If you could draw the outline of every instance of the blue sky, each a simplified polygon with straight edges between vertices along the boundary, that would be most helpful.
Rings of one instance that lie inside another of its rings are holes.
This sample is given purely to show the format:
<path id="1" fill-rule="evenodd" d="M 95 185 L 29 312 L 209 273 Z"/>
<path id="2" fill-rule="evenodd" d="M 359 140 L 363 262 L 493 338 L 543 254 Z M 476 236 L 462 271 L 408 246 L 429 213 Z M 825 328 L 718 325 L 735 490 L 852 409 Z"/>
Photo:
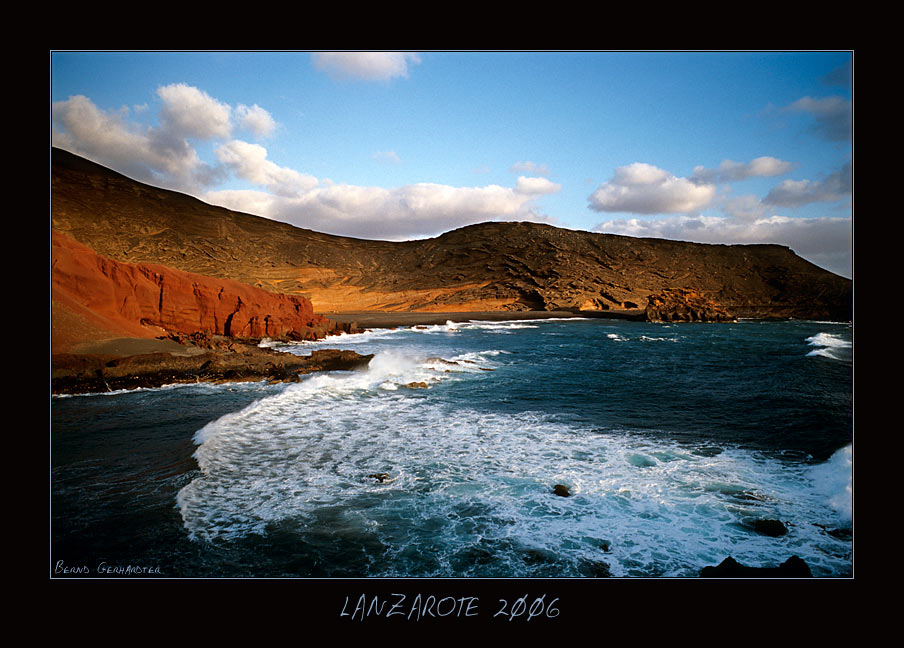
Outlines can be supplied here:
<path id="1" fill-rule="evenodd" d="M 51 142 L 144 182 L 189 193 L 211 203 L 334 234 L 396 240 L 431 236 L 468 224 L 490 220 L 531 220 L 574 229 L 715 243 L 780 243 L 833 272 L 852 277 L 853 147 L 852 52 L 61 52 L 51 52 Z"/>

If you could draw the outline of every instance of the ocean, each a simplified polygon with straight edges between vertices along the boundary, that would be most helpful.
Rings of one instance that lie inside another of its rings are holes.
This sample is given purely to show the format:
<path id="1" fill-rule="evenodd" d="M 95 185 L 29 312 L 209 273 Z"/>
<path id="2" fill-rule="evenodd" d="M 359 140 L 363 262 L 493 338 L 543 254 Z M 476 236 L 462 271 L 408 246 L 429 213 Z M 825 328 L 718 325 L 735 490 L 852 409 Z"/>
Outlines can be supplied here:
<path id="1" fill-rule="evenodd" d="M 308 354 L 315 348 L 342 348 L 375 355 L 366 371 L 313 374 L 291 384 L 252 383 L 175 385 L 156 389 L 51 398 L 51 576 L 55 578 L 485 578 L 489 579 L 690 578 L 730 556 L 744 565 L 774 567 L 796 554 L 818 578 L 853 577 L 853 327 L 849 324 L 812 321 L 660 324 L 600 319 L 550 319 L 400 327 L 295 344 L 263 343 L 288 353 Z M 556 485 L 566 486 L 568 497 L 555 494 Z"/>

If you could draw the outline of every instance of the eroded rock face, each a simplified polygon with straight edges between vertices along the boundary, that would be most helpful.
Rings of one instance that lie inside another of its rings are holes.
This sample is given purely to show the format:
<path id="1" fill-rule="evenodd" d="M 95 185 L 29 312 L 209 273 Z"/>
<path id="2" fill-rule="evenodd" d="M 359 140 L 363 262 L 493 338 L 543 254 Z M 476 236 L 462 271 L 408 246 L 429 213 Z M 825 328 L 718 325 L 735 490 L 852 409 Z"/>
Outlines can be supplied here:
<path id="1" fill-rule="evenodd" d="M 681 289 L 671 289 L 649 296 L 645 312 L 647 320 L 657 322 L 718 322 L 735 321 L 736 317 L 715 302 L 694 291 Z"/>
<path id="2" fill-rule="evenodd" d="M 298 296 L 273 293 L 231 280 L 214 278 L 153 264 L 125 263 L 102 257 L 87 247 L 58 232 L 52 231 L 52 296 L 55 308 L 79 311 L 110 331 L 134 337 L 157 337 L 164 333 L 194 334 L 200 332 L 237 338 L 320 339 L 339 326 L 314 312 L 310 301 Z"/>

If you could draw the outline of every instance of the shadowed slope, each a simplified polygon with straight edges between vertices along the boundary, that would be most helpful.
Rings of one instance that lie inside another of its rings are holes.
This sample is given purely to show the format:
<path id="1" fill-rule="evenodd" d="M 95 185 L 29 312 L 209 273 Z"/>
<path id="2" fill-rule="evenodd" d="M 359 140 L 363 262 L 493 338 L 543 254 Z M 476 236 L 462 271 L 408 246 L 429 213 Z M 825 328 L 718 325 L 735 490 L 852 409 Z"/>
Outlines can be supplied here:
<path id="1" fill-rule="evenodd" d="M 852 282 L 813 265 L 780 245 L 710 245 L 599 234 L 530 223 L 491 222 L 462 228 L 431 239 L 403 242 L 371 241 L 324 234 L 259 217 L 215 207 L 185 195 L 145 185 L 66 152 L 53 149 L 52 226 L 106 256 L 122 261 L 153 263 L 309 298 L 317 312 L 352 311 L 410 311 L 433 312 L 552 310 L 619 311 L 645 309 L 649 297 L 670 289 L 692 290 L 738 316 L 846 320 L 852 317 Z"/>

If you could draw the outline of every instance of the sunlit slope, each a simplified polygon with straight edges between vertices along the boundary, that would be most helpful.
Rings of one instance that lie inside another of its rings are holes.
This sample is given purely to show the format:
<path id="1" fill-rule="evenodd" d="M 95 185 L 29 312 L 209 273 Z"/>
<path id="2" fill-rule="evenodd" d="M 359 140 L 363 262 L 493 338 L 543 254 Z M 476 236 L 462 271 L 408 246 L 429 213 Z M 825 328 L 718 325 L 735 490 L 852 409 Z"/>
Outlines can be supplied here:
<path id="1" fill-rule="evenodd" d="M 780 245 L 711 245 L 590 233 L 531 223 L 490 222 L 461 228 L 431 239 L 403 242 L 375 241 L 329 235 L 207 204 L 193 197 L 143 184 L 69 153 L 54 148 L 52 170 L 52 226 L 102 254 L 121 261 L 155 263 L 309 298 L 318 312 L 382 310 L 399 311 L 560 310 L 631 310 L 645 307 L 649 296 L 671 287 L 698 291 L 741 317 L 786 317 L 849 320 L 852 313 L 852 282 L 813 265 Z"/>

